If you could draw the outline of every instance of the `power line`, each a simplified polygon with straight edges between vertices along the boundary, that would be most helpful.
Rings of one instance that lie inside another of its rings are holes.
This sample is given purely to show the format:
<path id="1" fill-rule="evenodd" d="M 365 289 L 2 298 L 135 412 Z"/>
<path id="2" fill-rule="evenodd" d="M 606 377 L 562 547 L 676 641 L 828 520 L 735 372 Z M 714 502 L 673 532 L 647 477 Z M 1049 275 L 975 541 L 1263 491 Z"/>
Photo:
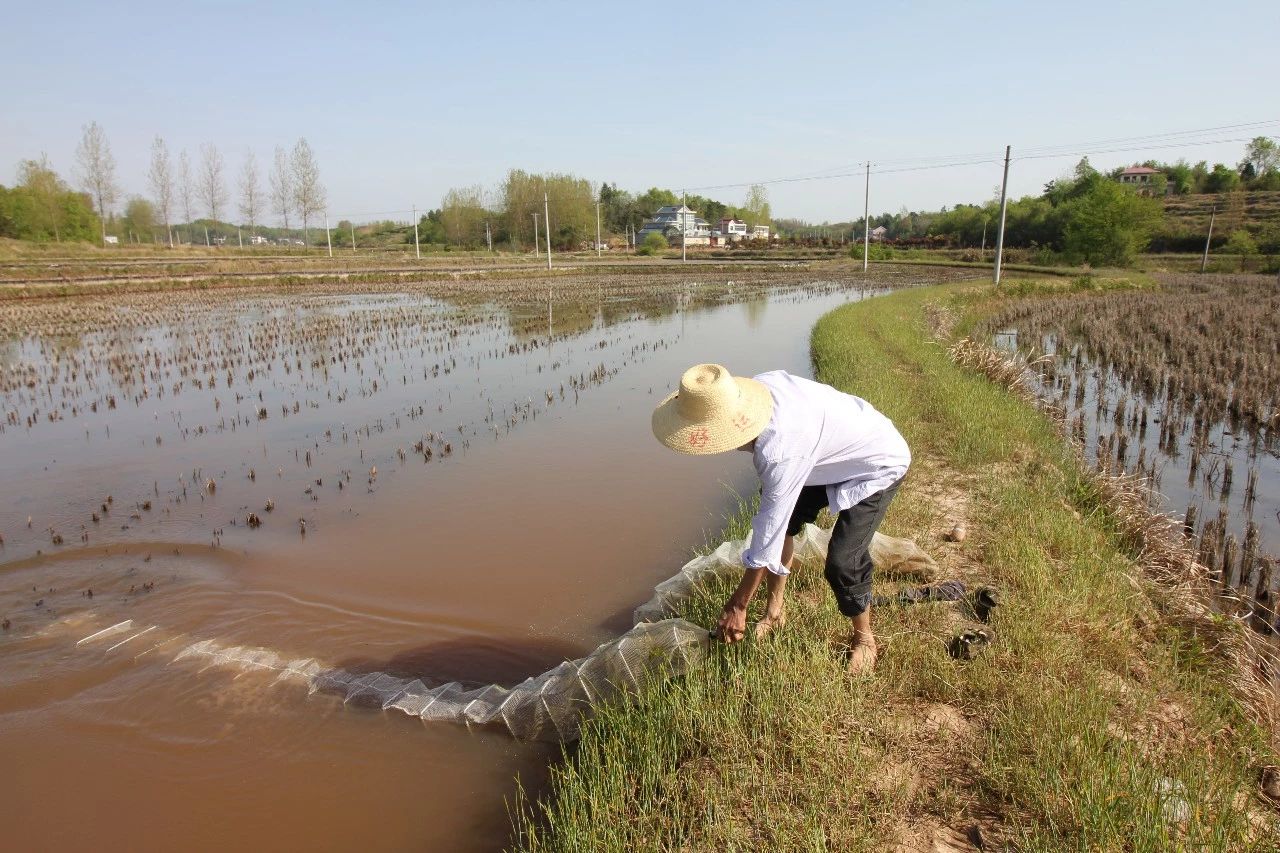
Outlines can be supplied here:
<path id="1" fill-rule="evenodd" d="M 1258 129 L 1273 125 L 1280 125 L 1280 120 L 1275 119 L 1206 128 L 1162 133 L 1026 149 L 1026 153 L 1021 153 L 1013 160 L 1024 160 L 1163 149 L 1251 141 L 1247 138 L 1197 140 L 1191 137 L 1232 129 Z M 971 154 L 901 159 L 877 162 L 882 168 L 874 169 L 873 174 L 885 174 L 1000 163 L 1001 158 L 988 154 Z M 864 173 L 860 170 L 853 170 L 853 164 L 804 175 L 692 187 L 693 191 L 702 191 L 739 188 L 755 185 L 771 185 L 859 177 Z M 1127 142 L 1145 142 L 1154 144 L 1120 148 L 1091 146 L 1109 146 Z M 864 166 L 866 161 L 861 161 L 857 166 Z"/>
<path id="2" fill-rule="evenodd" d="M 1195 138 L 1208 134 L 1234 130 L 1258 130 L 1272 126 L 1280 126 L 1280 118 L 1203 128 L 1063 144 L 1034 147 L 1021 150 L 1013 161 L 1034 160 L 1198 147 L 1208 145 L 1250 142 L 1248 137 L 1201 139 Z M 864 161 L 800 175 L 691 187 L 691 192 L 745 188 L 755 185 L 774 185 L 862 177 L 868 174 L 882 175 L 986 165 L 998 165 L 1004 159 L 994 154 L 981 152 L 969 154 L 943 155 L 878 161 L 868 172 L 868 162 Z M 350 220 L 411 214 L 416 218 L 417 209 L 402 209 L 343 214 L 341 218 Z M 1280 141 L 1277 137 L 1267 135 L 1269 139 Z"/>

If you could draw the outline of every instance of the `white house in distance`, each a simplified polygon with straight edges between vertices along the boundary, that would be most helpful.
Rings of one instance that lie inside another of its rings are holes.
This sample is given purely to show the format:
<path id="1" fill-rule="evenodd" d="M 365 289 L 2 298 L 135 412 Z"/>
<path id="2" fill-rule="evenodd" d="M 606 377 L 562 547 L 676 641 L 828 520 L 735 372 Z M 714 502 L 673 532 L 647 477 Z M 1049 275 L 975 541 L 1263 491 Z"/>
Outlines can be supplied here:
<path id="1" fill-rule="evenodd" d="M 870 230 L 870 239 L 874 242 L 879 242 L 885 240 L 887 233 L 887 228 L 884 226 L 878 226 Z"/>
<path id="2" fill-rule="evenodd" d="M 748 227 L 745 222 L 732 218 L 721 218 L 719 225 L 719 230 L 721 235 L 727 241 L 734 241 L 746 239 L 748 234 Z"/>
<path id="3" fill-rule="evenodd" d="M 768 225 L 749 226 L 746 222 L 728 217 L 721 219 L 716 230 L 712 230 L 710 224 L 685 205 L 662 206 L 636 234 L 637 246 L 650 234 L 658 232 L 674 244 L 683 237 L 684 245 L 717 245 L 751 239 L 770 240 L 770 230 Z"/>
<path id="4" fill-rule="evenodd" d="M 712 234 L 709 223 L 697 216 L 696 212 L 682 204 L 661 207 L 654 215 L 636 234 L 637 245 L 641 244 L 649 234 L 659 233 L 669 240 L 677 240 L 683 238 L 684 245 L 710 245 Z"/>

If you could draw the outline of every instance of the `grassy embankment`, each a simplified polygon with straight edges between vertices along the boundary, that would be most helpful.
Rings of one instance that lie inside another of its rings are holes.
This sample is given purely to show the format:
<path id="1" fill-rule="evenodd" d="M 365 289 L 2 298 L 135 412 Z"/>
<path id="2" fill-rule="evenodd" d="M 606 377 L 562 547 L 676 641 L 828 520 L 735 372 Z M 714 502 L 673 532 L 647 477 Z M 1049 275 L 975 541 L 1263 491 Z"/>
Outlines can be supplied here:
<path id="1" fill-rule="evenodd" d="M 717 653 L 716 666 L 653 684 L 632 702 L 603 709 L 566 762 L 554 770 L 554 790 L 538 820 L 521 820 L 519 846 L 527 850 L 740 849 L 920 850 L 994 848 L 1004 842 L 1023 850 L 1124 850 L 1131 851 L 1276 849 L 1280 836 L 1274 810 L 1257 792 L 1260 768 L 1274 760 L 1268 736 L 1229 690 L 1230 668 L 1194 634 L 1163 614 L 1164 592 L 1146 580 L 1113 512 L 1047 417 L 1000 386 L 954 364 L 925 319 L 942 305 L 960 319 L 960 330 L 995 301 L 988 286 L 964 284 L 900 292 L 844 307 L 821 319 L 812 335 L 813 355 L 820 379 L 871 399 L 897 423 L 915 449 L 916 463 L 885 525 L 886 532 L 914 538 L 937 557 L 943 576 L 998 583 L 1007 600 L 991 620 L 998 641 L 973 661 L 952 660 L 945 642 L 971 614 L 946 603 L 876 611 L 882 658 L 874 678 L 849 682 L 838 652 L 845 630 L 816 564 L 799 567 L 790 590 L 790 625 L 778 636 Z M 712 624 L 728 588 L 709 589 L 684 615 Z M 964 543 L 945 543 L 940 535 L 959 519 L 969 527 Z M 1071 282 L 1009 288 L 1020 294 Z M 741 535 L 747 519 L 738 517 L 726 534 Z"/>

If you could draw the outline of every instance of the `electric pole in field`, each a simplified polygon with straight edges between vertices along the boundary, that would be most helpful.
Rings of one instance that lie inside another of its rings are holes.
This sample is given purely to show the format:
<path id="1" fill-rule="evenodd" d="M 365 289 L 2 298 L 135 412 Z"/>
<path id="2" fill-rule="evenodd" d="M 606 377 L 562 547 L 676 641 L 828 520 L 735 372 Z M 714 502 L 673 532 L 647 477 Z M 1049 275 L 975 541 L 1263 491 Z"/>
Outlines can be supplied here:
<path id="1" fill-rule="evenodd" d="M 869 258 L 869 175 L 870 163 L 866 162 L 866 171 L 864 197 L 864 240 L 863 247 L 864 263 L 863 267 L 864 275 L 868 270 Z"/>
<path id="2" fill-rule="evenodd" d="M 1211 216 L 1200 268 L 1200 273 L 1202 274 L 1206 271 L 1208 257 L 1216 213 L 1216 205 L 1211 207 Z"/>
<path id="3" fill-rule="evenodd" d="M 601 231 L 600 208 L 600 203 L 596 202 L 597 234 L 596 246 L 597 250 L 597 257 L 600 258 L 602 250 L 601 245 Z"/>
<path id="4" fill-rule="evenodd" d="M 416 257 L 420 260 L 419 228 L 418 227 L 419 219 L 416 212 L 416 204 L 413 208 L 414 245 Z"/>
<path id="5" fill-rule="evenodd" d="M 332 259 L 333 254 L 330 229 L 326 210 L 325 215 L 326 242 L 328 251 L 328 256 Z"/>
<path id="6" fill-rule="evenodd" d="M 535 257 L 540 257 L 539 239 L 538 220 L 539 214 L 535 212 L 532 215 L 535 228 L 534 241 L 535 253 Z"/>
<path id="7" fill-rule="evenodd" d="M 1000 283 L 1002 267 L 1002 255 L 1005 231 L 1007 207 L 1007 184 L 1010 160 L 1011 146 L 1006 146 L 1006 154 L 1005 158 L 1001 192 L 1000 217 L 995 253 L 994 272 L 994 283 L 997 287 Z"/>
<path id="8" fill-rule="evenodd" d="M 354 222 L 349 222 L 350 225 L 353 253 L 356 249 L 356 237 L 354 227 Z"/>
<path id="9" fill-rule="evenodd" d="M 544 191 L 544 230 L 546 239 L 547 265 L 548 270 L 552 270 L 552 261 L 550 237 L 549 206 L 549 201 L 548 194 Z"/>
<path id="10" fill-rule="evenodd" d="M 493 245 L 489 220 L 485 220 L 486 239 L 489 253 L 493 253 Z"/>
<path id="11" fill-rule="evenodd" d="M 687 225 L 685 221 L 685 214 L 683 209 L 687 208 L 687 193 L 682 190 L 682 210 L 679 215 L 681 226 L 682 248 L 682 262 L 687 262 Z"/>

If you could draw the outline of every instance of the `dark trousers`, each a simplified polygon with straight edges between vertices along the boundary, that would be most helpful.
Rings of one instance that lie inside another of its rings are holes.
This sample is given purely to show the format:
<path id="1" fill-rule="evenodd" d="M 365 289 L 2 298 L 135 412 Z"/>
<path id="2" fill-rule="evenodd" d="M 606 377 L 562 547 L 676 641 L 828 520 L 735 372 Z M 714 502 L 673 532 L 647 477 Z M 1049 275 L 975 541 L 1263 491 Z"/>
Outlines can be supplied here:
<path id="1" fill-rule="evenodd" d="M 841 613 L 850 617 L 858 616 L 870 607 L 873 570 L 870 548 L 872 539 L 897 491 L 899 483 L 895 483 L 840 512 L 833 529 L 827 555 L 824 575 L 832 589 Z M 788 535 L 797 535 L 804 523 L 814 523 L 820 510 L 828 504 L 825 486 L 805 486 L 799 497 L 788 527 Z"/>

